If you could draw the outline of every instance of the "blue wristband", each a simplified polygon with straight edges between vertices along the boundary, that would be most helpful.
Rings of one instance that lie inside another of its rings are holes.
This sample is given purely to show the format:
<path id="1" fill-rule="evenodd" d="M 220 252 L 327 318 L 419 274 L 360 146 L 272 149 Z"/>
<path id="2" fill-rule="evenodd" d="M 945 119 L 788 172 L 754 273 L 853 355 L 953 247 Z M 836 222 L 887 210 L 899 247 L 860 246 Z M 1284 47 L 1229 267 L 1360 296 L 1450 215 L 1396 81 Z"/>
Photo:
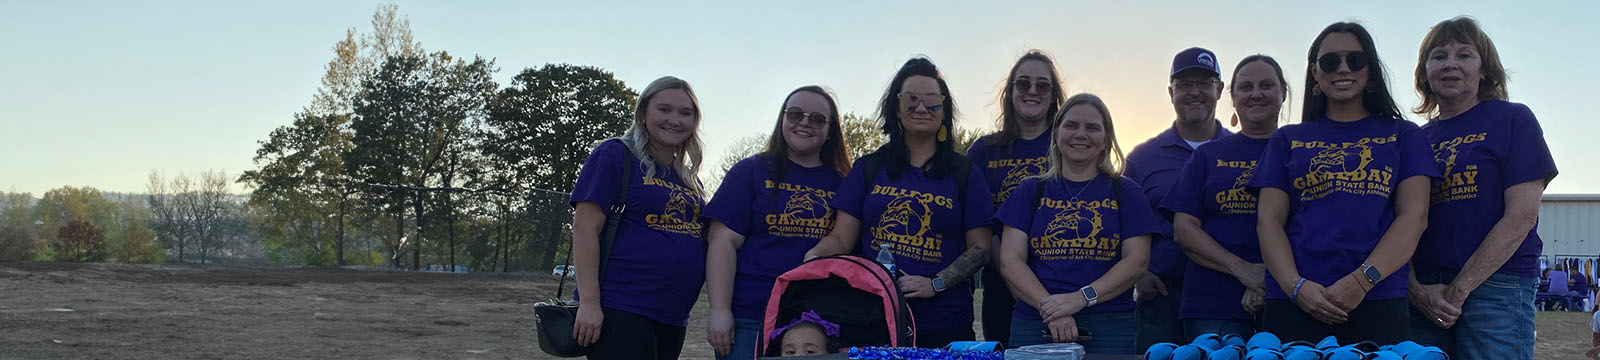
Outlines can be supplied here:
<path id="1" fill-rule="evenodd" d="M 1291 298 L 1292 301 L 1297 302 L 1298 294 L 1303 284 L 1307 279 L 1302 277 L 1296 282 Z"/>

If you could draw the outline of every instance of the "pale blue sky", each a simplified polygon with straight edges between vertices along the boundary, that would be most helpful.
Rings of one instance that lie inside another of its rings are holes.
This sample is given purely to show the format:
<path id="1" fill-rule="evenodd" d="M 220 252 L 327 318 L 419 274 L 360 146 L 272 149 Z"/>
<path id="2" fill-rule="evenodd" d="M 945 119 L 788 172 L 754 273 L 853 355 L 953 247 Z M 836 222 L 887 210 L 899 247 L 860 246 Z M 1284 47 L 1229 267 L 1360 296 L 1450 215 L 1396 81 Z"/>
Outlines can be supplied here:
<path id="1" fill-rule="evenodd" d="M 1511 75 L 1511 100 L 1529 104 L 1541 121 L 1562 174 L 1549 188 L 1552 193 L 1599 193 L 1600 171 L 1594 168 L 1592 112 L 1581 109 L 1598 75 L 1600 29 L 1590 23 L 1600 7 L 1596 2 L 1284 1 L 1034 2 L 856 1 L 620 2 L 590 1 L 494 2 L 399 1 L 417 39 L 428 50 L 496 58 L 502 87 L 522 68 L 562 62 L 603 67 L 636 89 L 661 75 L 676 75 L 692 82 L 702 102 L 708 162 L 715 163 L 725 147 L 736 139 L 769 131 L 784 94 L 803 84 L 822 84 L 835 90 L 843 111 L 868 115 L 898 65 L 914 54 L 926 54 L 941 67 L 951 85 L 964 128 L 992 128 L 995 93 L 1011 63 L 1028 48 L 1041 48 L 1055 55 L 1070 92 L 1093 91 L 1107 100 L 1124 146 L 1136 144 L 1169 126 L 1173 114 L 1164 87 L 1172 55 L 1188 46 L 1205 46 L 1217 52 L 1226 73 L 1245 55 L 1264 52 L 1282 61 L 1296 93 L 1302 92 L 1306 51 L 1314 35 L 1332 21 L 1357 20 L 1373 31 L 1398 101 L 1407 109 L 1418 102 L 1411 85 L 1418 44 L 1430 25 L 1455 15 L 1475 15 L 1497 43 Z M 0 190 L 41 193 L 61 185 L 90 186 L 110 191 L 141 192 L 151 169 L 170 173 L 225 169 L 231 176 L 253 167 L 250 158 L 271 129 L 290 123 L 293 113 L 309 103 L 335 44 L 351 26 L 365 32 L 377 1 L 294 1 L 248 2 L 184 1 L 134 2 L 0 0 L 0 149 Z M 1226 96 L 1219 106 L 1219 119 L 1231 114 Z M 1288 107 L 1297 120 L 1299 101 Z"/>

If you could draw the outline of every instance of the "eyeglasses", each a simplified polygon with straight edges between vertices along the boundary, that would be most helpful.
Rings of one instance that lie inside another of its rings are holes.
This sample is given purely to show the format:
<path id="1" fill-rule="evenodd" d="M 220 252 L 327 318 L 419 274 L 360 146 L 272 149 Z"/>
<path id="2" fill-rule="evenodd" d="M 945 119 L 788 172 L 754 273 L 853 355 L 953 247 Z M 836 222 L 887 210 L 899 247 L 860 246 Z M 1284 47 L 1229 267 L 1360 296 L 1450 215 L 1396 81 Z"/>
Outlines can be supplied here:
<path id="1" fill-rule="evenodd" d="M 796 108 L 792 108 L 784 111 L 784 119 L 789 123 L 793 125 L 799 125 L 803 120 L 807 120 L 814 126 L 822 127 L 828 125 L 828 116 L 820 112 L 812 112 L 808 113 Z"/>
<path id="2" fill-rule="evenodd" d="M 1055 85 L 1047 80 L 1043 81 L 1034 82 L 1028 79 L 1015 79 L 1013 83 L 1015 91 L 1022 93 L 1026 93 L 1031 87 L 1035 92 L 1043 94 L 1054 89 Z"/>
<path id="3" fill-rule="evenodd" d="M 1188 81 L 1182 80 L 1174 81 L 1172 84 L 1173 89 L 1179 92 L 1189 92 L 1197 90 L 1209 90 L 1213 88 L 1218 81 L 1215 79 L 1208 79 L 1201 81 Z"/>
<path id="4" fill-rule="evenodd" d="M 1335 52 L 1325 54 L 1318 58 L 1317 63 L 1322 71 L 1328 73 L 1333 73 L 1338 71 L 1341 61 L 1348 66 L 1349 70 L 1353 72 L 1362 70 L 1366 68 L 1368 64 L 1368 58 L 1364 52 L 1360 51 L 1349 51 L 1347 52 Z"/>
<path id="5" fill-rule="evenodd" d="M 905 107 L 909 111 L 916 111 L 920 105 L 928 111 L 933 112 L 941 111 L 945 96 L 938 94 L 917 94 L 909 92 L 902 92 L 897 95 L 901 105 Z"/>

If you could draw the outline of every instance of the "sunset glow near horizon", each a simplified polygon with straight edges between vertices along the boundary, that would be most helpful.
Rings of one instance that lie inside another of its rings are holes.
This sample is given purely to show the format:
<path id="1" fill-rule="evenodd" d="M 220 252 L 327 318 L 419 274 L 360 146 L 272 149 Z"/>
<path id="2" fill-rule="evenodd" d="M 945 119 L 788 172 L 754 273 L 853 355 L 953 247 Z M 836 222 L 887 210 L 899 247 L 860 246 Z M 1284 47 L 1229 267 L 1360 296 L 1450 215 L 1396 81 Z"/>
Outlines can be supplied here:
<path id="1" fill-rule="evenodd" d="M 1227 81 L 1238 59 L 1257 53 L 1274 56 L 1284 67 L 1293 93 L 1285 107 L 1285 124 L 1299 122 L 1308 47 L 1321 28 L 1336 21 L 1359 21 L 1373 33 L 1394 95 L 1412 122 L 1425 121 L 1408 111 L 1420 101 L 1411 84 L 1420 41 L 1432 24 L 1459 15 L 1474 15 L 1495 42 L 1510 76 L 1511 100 L 1529 105 L 1538 117 L 1561 172 L 1546 193 L 1599 193 L 1600 171 L 1584 165 L 1594 163 L 1591 99 L 1580 82 L 1596 80 L 1600 49 L 1590 45 L 1600 34 L 1587 17 L 1600 12 L 1600 3 L 1404 2 L 1283 3 L 1270 1 L 1113 3 L 1107 2 L 692 2 L 686 5 L 651 2 L 400 2 L 396 2 L 425 50 L 495 59 L 501 88 L 523 69 L 558 62 L 601 67 L 637 91 L 659 76 L 674 75 L 690 81 L 701 101 L 707 168 L 715 166 L 733 141 L 770 132 L 785 94 L 804 84 L 825 85 L 836 94 L 842 112 L 870 116 L 897 67 L 912 56 L 927 56 L 937 64 L 951 86 L 962 127 L 991 133 L 999 110 L 997 95 L 1014 60 L 1031 48 L 1053 54 L 1070 93 L 1093 92 L 1107 101 L 1124 151 L 1169 127 L 1174 116 L 1165 88 L 1173 55 L 1191 45 L 1215 50 Z M 142 192 L 152 169 L 171 174 L 223 169 L 230 177 L 256 167 L 251 158 L 272 129 L 290 124 L 294 113 L 311 102 L 335 44 L 348 28 L 369 33 L 369 19 L 380 2 L 317 2 L 222 3 L 181 0 L 156 4 L 89 1 L 0 3 L 0 49 L 0 124 L 8 154 L 0 157 L 0 191 L 41 194 L 59 186 L 91 186 L 105 191 Z M 1224 94 L 1216 116 L 1226 124 L 1232 108 Z"/>

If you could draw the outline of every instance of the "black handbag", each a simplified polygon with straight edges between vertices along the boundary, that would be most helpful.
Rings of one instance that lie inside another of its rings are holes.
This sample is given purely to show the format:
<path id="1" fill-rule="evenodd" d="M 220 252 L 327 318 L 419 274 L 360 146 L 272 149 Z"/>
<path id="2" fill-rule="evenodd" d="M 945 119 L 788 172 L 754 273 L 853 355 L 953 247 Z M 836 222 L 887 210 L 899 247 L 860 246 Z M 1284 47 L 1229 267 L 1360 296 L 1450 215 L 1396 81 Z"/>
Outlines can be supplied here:
<path id="1" fill-rule="evenodd" d="M 563 300 L 564 284 L 568 274 L 577 272 L 571 265 L 572 255 L 569 249 L 568 265 L 562 268 L 560 281 L 555 295 L 549 300 L 534 304 L 539 348 L 549 355 L 560 357 L 578 357 L 586 355 L 588 348 L 579 345 L 573 333 L 574 324 L 579 302 L 573 299 Z M 600 238 L 599 270 L 593 277 L 589 277 L 587 281 L 600 281 L 616 238 L 617 229 L 625 207 L 626 196 L 633 165 L 631 152 L 625 150 L 624 168 L 619 183 L 618 197 L 609 210 L 605 227 Z"/>

